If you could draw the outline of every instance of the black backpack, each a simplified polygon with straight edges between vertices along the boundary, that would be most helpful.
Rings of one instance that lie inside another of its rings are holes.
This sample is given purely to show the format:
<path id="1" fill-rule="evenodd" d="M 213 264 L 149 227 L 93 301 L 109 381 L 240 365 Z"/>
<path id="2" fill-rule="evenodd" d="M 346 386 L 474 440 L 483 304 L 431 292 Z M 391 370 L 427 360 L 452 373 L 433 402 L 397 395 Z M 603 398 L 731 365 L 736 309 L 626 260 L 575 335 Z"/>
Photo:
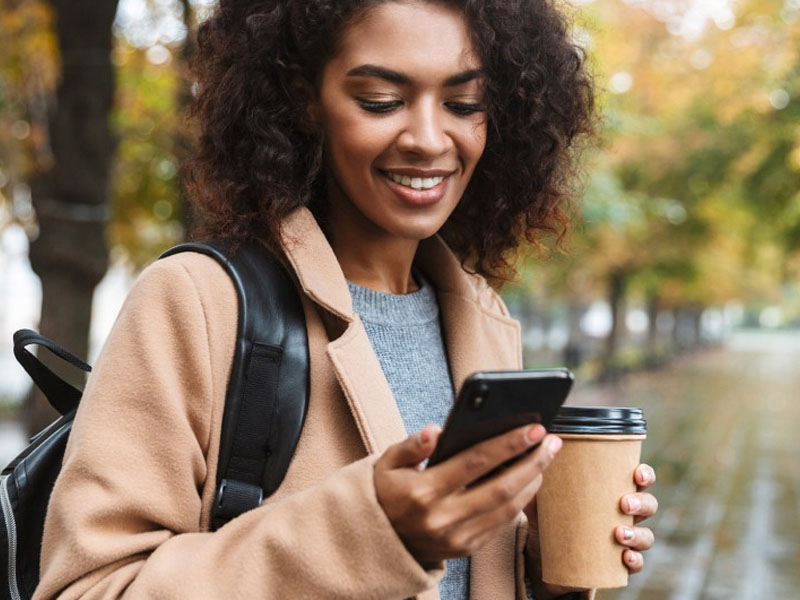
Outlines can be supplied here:
<path id="1" fill-rule="evenodd" d="M 307 408 L 309 383 L 308 347 L 303 310 L 293 282 L 283 267 L 260 246 L 242 246 L 230 253 L 231 244 L 224 241 L 181 244 L 164 253 L 163 257 L 186 251 L 200 252 L 216 259 L 231 277 L 238 294 L 239 315 L 236 347 L 226 398 L 220 443 L 216 501 L 212 509 L 212 528 L 216 529 L 239 514 L 256 507 L 279 486 L 284 477 L 301 432 Z M 20 330 L 14 336 L 14 352 L 17 359 L 62 416 L 32 439 L 29 446 L 5 468 L 0 476 L 0 593 L 4 600 L 29 600 L 39 582 L 39 562 L 45 515 L 50 495 L 61 465 L 66 444 L 82 392 L 58 377 L 26 349 L 29 345 L 39 345 L 84 371 L 91 371 L 90 366 L 48 339 L 31 330 Z"/>

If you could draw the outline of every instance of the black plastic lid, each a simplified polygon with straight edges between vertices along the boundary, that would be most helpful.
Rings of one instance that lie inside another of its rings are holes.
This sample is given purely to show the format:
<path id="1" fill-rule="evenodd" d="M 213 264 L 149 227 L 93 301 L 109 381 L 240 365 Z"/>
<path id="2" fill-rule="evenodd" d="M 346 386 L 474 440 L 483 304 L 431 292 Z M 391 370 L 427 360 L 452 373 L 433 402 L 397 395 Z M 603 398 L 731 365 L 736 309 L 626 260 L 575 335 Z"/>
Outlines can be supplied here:
<path id="1" fill-rule="evenodd" d="M 640 408 L 619 407 L 570 406 L 561 406 L 549 430 L 553 433 L 600 434 L 646 434 L 646 422 L 643 416 L 643 412 Z"/>

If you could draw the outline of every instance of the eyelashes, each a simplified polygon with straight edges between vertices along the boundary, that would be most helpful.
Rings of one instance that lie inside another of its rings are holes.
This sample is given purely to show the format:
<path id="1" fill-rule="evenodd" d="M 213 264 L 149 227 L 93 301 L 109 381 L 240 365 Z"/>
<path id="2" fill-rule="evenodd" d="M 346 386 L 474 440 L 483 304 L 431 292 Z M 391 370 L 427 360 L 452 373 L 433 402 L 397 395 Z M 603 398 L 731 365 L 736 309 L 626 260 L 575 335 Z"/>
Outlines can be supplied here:
<path id="1" fill-rule="evenodd" d="M 403 102 L 399 100 L 385 101 L 374 101 L 358 98 L 357 101 L 360 107 L 369 112 L 385 114 L 393 111 L 402 106 Z M 450 111 L 459 116 L 469 116 L 476 113 L 484 112 L 486 109 L 484 105 L 476 103 L 448 102 L 444 104 Z"/>
<path id="2" fill-rule="evenodd" d="M 364 109 L 370 112 L 379 113 L 387 113 L 392 111 L 399 107 L 403 104 L 402 101 L 373 101 L 362 99 L 357 99 L 358 104 Z"/>
<path id="3" fill-rule="evenodd" d="M 470 103 L 450 102 L 445 105 L 452 111 L 457 114 L 466 116 L 478 113 L 485 112 L 486 108 L 483 104 L 474 103 Z"/>

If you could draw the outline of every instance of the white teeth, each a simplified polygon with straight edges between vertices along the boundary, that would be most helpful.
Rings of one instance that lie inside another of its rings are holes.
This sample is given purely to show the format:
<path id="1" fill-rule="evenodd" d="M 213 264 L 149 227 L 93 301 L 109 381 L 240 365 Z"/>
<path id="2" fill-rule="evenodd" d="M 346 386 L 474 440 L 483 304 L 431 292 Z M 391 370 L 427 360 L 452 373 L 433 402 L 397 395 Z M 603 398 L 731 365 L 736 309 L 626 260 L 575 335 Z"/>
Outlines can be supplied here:
<path id="1" fill-rule="evenodd" d="M 399 184 L 418 190 L 423 190 L 430 189 L 437 186 L 444 180 L 443 176 L 428 178 L 412 178 L 408 176 L 387 172 L 388 177 L 393 181 Z"/>

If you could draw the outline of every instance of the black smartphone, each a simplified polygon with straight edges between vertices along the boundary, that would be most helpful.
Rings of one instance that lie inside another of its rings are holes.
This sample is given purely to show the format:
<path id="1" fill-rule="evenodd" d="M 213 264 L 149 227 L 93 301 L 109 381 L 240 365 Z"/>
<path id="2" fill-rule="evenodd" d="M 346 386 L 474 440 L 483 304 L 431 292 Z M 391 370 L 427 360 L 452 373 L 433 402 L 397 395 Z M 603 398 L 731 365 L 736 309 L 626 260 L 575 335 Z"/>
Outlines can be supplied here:
<path id="1" fill-rule="evenodd" d="M 572 372 L 565 368 L 531 370 L 478 372 L 473 374 L 466 379 L 441 432 L 437 445 L 428 462 L 428 466 L 432 466 L 479 442 L 526 424 L 539 423 L 548 428 L 570 391 L 574 378 Z"/>

